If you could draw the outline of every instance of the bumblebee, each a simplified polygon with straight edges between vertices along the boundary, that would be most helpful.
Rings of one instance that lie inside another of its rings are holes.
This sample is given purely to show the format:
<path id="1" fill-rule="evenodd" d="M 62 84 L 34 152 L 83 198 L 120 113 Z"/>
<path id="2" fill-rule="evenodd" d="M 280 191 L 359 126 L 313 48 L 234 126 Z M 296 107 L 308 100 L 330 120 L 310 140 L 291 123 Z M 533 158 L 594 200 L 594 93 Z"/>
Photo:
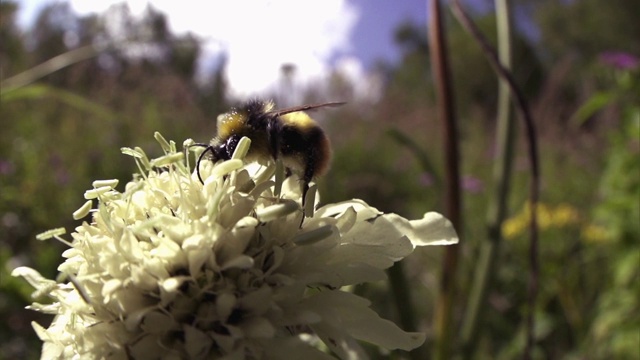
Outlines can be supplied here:
<path id="1" fill-rule="evenodd" d="M 324 174 L 328 169 L 331 157 L 331 149 L 330 142 L 324 132 L 316 122 L 304 112 L 324 107 L 338 106 L 345 103 L 339 102 L 332 102 L 274 110 L 274 103 L 270 101 L 252 100 L 217 117 L 217 136 L 213 138 L 209 144 L 195 144 L 206 148 L 195 163 L 199 180 L 203 182 L 199 169 L 201 161 L 205 159 L 207 153 L 211 154 L 209 159 L 215 162 L 221 160 L 230 160 L 241 138 L 247 137 L 252 141 L 245 160 L 263 163 L 268 161 L 281 159 L 288 172 L 298 174 L 303 182 L 303 199 L 305 199 L 311 180 Z"/>

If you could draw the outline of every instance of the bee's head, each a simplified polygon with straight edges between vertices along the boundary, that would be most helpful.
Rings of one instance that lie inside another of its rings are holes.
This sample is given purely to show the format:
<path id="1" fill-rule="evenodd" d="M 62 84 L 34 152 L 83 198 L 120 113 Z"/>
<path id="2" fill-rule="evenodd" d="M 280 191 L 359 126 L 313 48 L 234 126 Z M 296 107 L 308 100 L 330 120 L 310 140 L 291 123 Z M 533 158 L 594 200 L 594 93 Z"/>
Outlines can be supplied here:
<path id="1" fill-rule="evenodd" d="M 255 99 L 247 102 L 241 106 L 233 109 L 226 113 L 222 114 L 217 117 L 217 124 L 218 138 L 225 139 L 232 135 L 241 133 L 249 128 L 262 128 L 261 124 L 264 124 L 264 120 L 269 116 L 269 112 L 274 108 L 274 102 Z"/>
<path id="2" fill-rule="evenodd" d="M 251 99 L 243 104 L 240 108 L 240 111 L 246 112 L 249 115 L 256 115 L 265 114 L 270 112 L 274 109 L 275 105 L 273 101 L 268 101 L 260 99 Z"/>

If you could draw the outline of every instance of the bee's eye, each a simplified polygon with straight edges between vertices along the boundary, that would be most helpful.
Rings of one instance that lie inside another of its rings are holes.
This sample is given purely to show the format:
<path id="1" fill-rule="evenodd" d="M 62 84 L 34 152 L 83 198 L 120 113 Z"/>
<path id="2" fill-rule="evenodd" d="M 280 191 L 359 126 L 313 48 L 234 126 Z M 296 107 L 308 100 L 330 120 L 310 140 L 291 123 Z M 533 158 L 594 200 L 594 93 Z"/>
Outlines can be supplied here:
<path id="1" fill-rule="evenodd" d="M 213 153 L 212 159 L 214 162 L 220 160 L 229 160 L 230 158 L 228 155 L 225 143 L 224 143 L 217 146 L 211 148 L 212 155 Z"/>

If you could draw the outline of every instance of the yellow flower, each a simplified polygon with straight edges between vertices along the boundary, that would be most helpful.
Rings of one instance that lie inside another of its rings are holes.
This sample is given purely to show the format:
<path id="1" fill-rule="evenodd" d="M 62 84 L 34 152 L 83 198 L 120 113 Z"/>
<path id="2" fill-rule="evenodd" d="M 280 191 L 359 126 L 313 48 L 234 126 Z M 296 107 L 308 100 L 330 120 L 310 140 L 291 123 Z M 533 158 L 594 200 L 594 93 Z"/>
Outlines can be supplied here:
<path id="1" fill-rule="evenodd" d="M 608 242 L 612 240 L 612 236 L 607 230 L 607 229 L 601 226 L 592 224 L 588 224 L 583 227 L 581 232 L 582 238 L 588 242 L 595 243 L 599 243 Z"/>
<path id="2" fill-rule="evenodd" d="M 538 218 L 538 227 L 543 230 L 579 225 L 581 220 L 578 210 L 574 207 L 568 204 L 561 204 L 554 207 L 543 203 L 537 203 L 536 211 Z M 509 239 L 513 238 L 527 231 L 529 225 L 531 221 L 532 212 L 530 203 L 526 203 L 521 212 L 504 221 L 502 227 L 502 233 L 504 238 Z"/>
<path id="3" fill-rule="evenodd" d="M 576 208 L 568 204 L 563 203 L 557 206 L 556 207 L 553 212 L 553 215 L 555 226 L 560 227 L 564 227 L 579 224 L 580 222 L 580 214 Z"/>

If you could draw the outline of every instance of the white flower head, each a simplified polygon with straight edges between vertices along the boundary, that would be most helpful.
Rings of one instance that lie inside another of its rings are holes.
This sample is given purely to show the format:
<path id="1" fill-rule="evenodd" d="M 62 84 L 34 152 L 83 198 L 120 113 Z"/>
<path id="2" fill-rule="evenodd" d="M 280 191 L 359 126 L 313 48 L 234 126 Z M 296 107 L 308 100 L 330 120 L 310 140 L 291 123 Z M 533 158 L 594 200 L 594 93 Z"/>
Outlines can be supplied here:
<path id="1" fill-rule="evenodd" d="M 13 275 L 25 277 L 37 290 L 35 295 L 47 295 L 54 300 L 50 305 L 32 304 L 30 308 L 56 316 L 48 329 L 33 323 L 38 336 L 44 341 L 42 358 L 114 359 L 125 358 L 218 358 L 231 359 L 334 358 L 351 359 L 367 357 L 356 340 L 365 341 L 385 348 L 410 350 L 422 344 L 425 334 L 404 332 L 391 322 L 381 318 L 370 308 L 367 300 L 343 290 L 345 286 L 384 279 L 384 270 L 411 253 L 416 246 L 453 244 L 458 241 L 451 224 L 439 214 L 427 213 L 422 219 L 410 221 L 394 214 L 384 214 L 359 199 L 321 207 L 302 222 L 301 193 L 298 178 L 290 177 L 277 187 L 272 177 L 274 166 L 259 167 L 236 158 L 217 164 L 206 161 L 201 164 L 204 185 L 189 165 L 189 156 L 177 151 L 175 144 L 155 134 L 166 155 L 150 161 L 140 148 L 122 150 L 134 157 L 141 171 L 121 192 L 115 190 L 118 181 L 97 181 L 85 195 L 88 202 L 72 215 L 79 219 L 91 212 L 91 223 L 85 222 L 76 228 L 59 270 L 70 282 L 60 283 L 46 279 L 33 269 L 22 267 L 14 270 Z M 46 232 L 43 237 L 59 237 L 61 231 Z M 91 210 L 95 198 L 98 206 Z"/>

